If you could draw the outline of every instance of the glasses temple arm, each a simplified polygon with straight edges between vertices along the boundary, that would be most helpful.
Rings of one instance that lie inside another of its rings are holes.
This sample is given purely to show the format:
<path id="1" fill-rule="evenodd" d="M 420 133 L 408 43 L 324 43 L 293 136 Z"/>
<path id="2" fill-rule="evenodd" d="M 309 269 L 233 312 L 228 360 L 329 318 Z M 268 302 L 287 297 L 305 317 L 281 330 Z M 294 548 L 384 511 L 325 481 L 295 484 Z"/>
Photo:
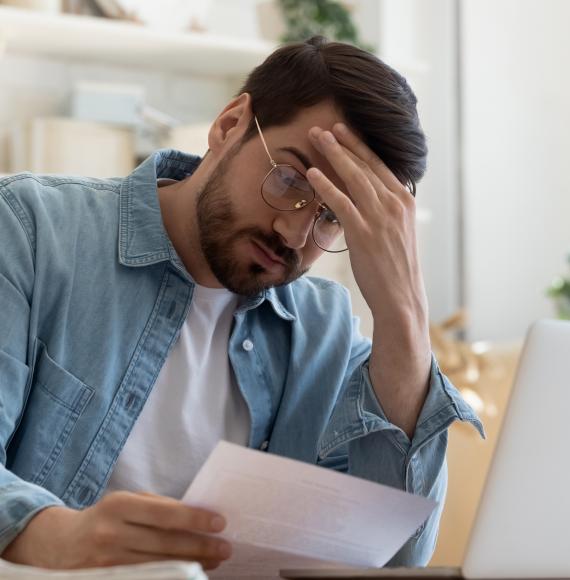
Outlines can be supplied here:
<path id="1" fill-rule="evenodd" d="M 256 116 L 254 116 L 254 118 L 261 140 L 263 145 L 271 163 L 275 167 L 276 163 L 272 158 L 268 148 L 262 132 L 258 121 Z"/>

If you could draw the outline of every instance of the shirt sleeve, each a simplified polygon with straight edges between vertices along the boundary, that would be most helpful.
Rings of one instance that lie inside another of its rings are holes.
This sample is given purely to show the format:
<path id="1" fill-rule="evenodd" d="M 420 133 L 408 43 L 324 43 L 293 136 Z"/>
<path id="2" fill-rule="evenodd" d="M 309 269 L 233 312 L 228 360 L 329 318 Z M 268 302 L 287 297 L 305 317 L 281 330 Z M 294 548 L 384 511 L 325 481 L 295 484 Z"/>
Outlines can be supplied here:
<path id="1" fill-rule="evenodd" d="M 30 319 L 30 306 L 34 277 L 33 245 L 25 215 L 8 190 L 0 182 L 0 271 L 0 481 L 0 554 L 24 528 L 32 517 L 42 509 L 50 505 L 64 505 L 61 500 L 46 490 L 23 480 L 8 469 L 10 441 L 23 413 L 31 371 L 28 360 L 28 331 Z"/>
<path id="2" fill-rule="evenodd" d="M 482 437 L 485 437 L 483 425 L 469 405 L 464 401 L 461 395 L 441 371 L 433 353 L 432 360 L 429 391 L 419 416 L 413 438 L 411 442 L 403 430 L 389 422 L 376 395 L 369 376 L 367 363 L 363 368 L 363 413 L 369 416 L 375 426 L 371 426 L 370 434 L 379 428 L 391 442 L 394 447 L 400 451 L 405 475 L 402 489 L 408 492 L 431 498 L 438 502 L 438 506 L 426 521 L 391 560 L 387 566 L 422 566 L 427 565 L 435 550 L 439 525 L 444 505 L 447 488 L 447 465 L 445 460 L 449 426 L 457 420 L 472 424 Z M 372 453 L 371 449 L 362 449 L 360 453 Z"/>
<path id="3" fill-rule="evenodd" d="M 418 419 L 412 441 L 403 430 L 389 421 L 373 388 L 368 369 L 370 352 L 368 339 L 356 341 L 353 351 L 359 362 L 348 371 L 346 383 L 321 441 L 319 451 L 320 465 L 342 470 L 352 475 L 435 500 L 439 504 L 431 515 L 390 561 L 386 566 L 426 566 L 434 552 L 447 486 L 446 450 L 449 426 L 457 420 L 471 423 L 484 438 L 484 431 L 480 420 L 440 369 L 433 354 L 432 359 L 429 390 Z"/>

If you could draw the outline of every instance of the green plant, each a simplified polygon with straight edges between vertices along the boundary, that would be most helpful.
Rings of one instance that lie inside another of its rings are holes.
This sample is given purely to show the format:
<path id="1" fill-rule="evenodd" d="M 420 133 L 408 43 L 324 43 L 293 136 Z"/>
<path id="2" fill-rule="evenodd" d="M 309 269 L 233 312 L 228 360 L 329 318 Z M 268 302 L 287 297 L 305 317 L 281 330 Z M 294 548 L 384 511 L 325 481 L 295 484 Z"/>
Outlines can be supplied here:
<path id="1" fill-rule="evenodd" d="M 561 276 L 557 276 L 552 282 L 550 286 L 547 290 L 547 295 L 551 297 L 554 301 L 558 317 L 562 319 L 570 320 L 570 278 Z M 569 253 L 567 260 L 570 266 L 570 255 Z"/>
<path id="2" fill-rule="evenodd" d="M 350 43 L 372 52 L 374 51 L 373 47 L 366 45 L 360 41 L 357 30 L 346 7 L 337 0 L 277 0 L 283 15 L 287 31 L 282 40 L 286 42 L 303 41 L 315 35 L 322 35 L 332 40 Z"/>

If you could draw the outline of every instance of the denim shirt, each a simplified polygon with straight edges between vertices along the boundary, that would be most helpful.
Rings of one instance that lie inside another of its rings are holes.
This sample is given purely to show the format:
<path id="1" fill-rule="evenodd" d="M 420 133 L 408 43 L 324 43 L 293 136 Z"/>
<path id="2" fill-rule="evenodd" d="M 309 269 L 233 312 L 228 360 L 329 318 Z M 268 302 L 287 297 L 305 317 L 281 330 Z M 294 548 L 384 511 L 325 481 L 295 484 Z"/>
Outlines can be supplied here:
<path id="1" fill-rule="evenodd" d="M 194 171 L 201 159 L 171 150 L 156 152 L 126 178 L 104 179 L 20 174 L 0 180 L 0 553 L 38 512 L 47 506 L 64 505 L 78 509 L 94 504 L 103 493 L 118 456 L 185 321 L 192 299 L 194 283 L 177 255 L 164 229 L 157 194 L 157 178 L 182 179 Z M 288 285 L 270 289 L 242 303 L 236 312 L 228 347 L 230 361 L 251 417 L 250 447 L 330 468 L 438 500 L 439 507 L 389 563 L 395 565 L 426 565 L 433 551 L 447 483 L 445 457 L 448 426 L 456 420 L 469 421 L 482 433 L 481 423 L 432 360 L 430 388 L 412 440 L 387 419 L 371 385 L 368 369 L 371 342 L 359 334 L 346 288 L 319 278 L 303 277 Z"/>

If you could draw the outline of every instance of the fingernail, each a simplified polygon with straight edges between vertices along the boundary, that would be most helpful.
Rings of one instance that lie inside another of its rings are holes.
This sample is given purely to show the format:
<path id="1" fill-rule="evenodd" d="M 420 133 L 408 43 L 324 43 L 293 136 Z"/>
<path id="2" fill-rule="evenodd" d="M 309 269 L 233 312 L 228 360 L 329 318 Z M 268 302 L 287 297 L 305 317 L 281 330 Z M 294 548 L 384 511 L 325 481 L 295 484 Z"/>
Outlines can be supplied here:
<path id="1" fill-rule="evenodd" d="M 323 137 L 326 142 L 331 143 L 331 144 L 336 142 L 336 140 L 333 134 L 329 131 L 325 131 L 324 133 L 323 131 Z"/>
<path id="2" fill-rule="evenodd" d="M 210 523 L 210 527 L 212 531 L 221 531 L 225 528 L 226 524 L 225 519 L 220 516 L 216 516 L 211 519 Z"/>
<path id="3" fill-rule="evenodd" d="M 312 167 L 307 171 L 307 175 L 310 177 L 317 178 L 317 179 L 321 177 L 322 176 L 322 172 L 317 168 L 316 167 Z"/>
<path id="4" fill-rule="evenodd" d="M 347 131 L 347 127 L 345 124 L 341 123 L 336 123 L 334 127 L 338 132 L 342 133 L 346 133 Z"/>
<path id="5" fill-rule="evenodd" d="M 221 558 L 226 559 L 230 557 L 232 552 L 231 546 L 228 544 L 220 544 L 218 548 L 218 553 Z"/>
<path id="6" fill-rule="evenodd" d="M 309 134 L 309 135 L 312 139 L 317 140 L 318 138 L 319 130 L 315 127 L 314 127 L 310 129 Z"/>

